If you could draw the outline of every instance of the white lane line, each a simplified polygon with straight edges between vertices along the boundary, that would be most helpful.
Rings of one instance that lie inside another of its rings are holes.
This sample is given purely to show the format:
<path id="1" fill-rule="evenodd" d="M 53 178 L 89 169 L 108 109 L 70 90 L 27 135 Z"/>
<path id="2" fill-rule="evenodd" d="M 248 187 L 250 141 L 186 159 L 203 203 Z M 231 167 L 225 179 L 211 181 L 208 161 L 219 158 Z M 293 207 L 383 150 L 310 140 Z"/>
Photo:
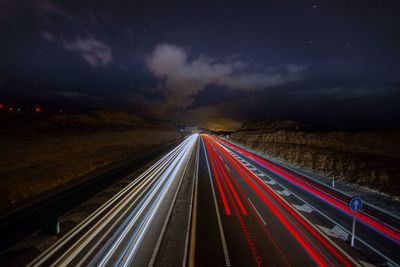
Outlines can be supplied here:
<path id="1" fill-rule="evenodd" d="M 228 167 L 226 163 L 225 164 L 225 165 L 228 171 L 230 171 L 230 168 Z"/>
<path id="2" fill-rule="evenodd" d="M 169 208 L 167 216 L 158 239 L 154 250 L 152 256 L 148 265 L 149 267 L 154 266 L 155 262 L 161 246 L 161 243 L 164 237 L 167 226 L 169 224 L 173 208 L 174 208 L 178 194 L 180 190 L 183 180 L 186 174 L 187 169 L 189 165 L 189 161 L 191 156 L 193 152 L 193 150 L 187 153 L 189 153 L 186 164 L 180 178 L 179 183 L 174 194 L 173 199 Z"/>
<path id="3" fill-rule="evenodd" d="M 377 266 L 373 264 L 362 260 L 360 260 L 361 265 L 365 267 L 375 267 Z"/>
<path id="4" fill-rule="evenodd" d="M 293 209 L 297 214 L 318 232 L 326 237 L 326 239 L 330 244 L 334 246 L 346 257 L 356 266 L 360 266 L 356 259 L 351 256 L 347 253 L 327 236 L 324 232 L 319 229 L 316 225 L 312 223 L 304 216 L 298 211 L 295 209 Z M 278 194 L 276 195 L 284 202 L 288 205 L 291 206 L 291 204 L 286 200 Z M 245 166 L 250 172 L 252 172 L 259 181 L 264 182 L 264 181 L 248 168 Z M 308 204 L 307 202 L 303 200 L 295 194 L 294 194 L 297 198 Z M 218 144 L 226 150 L 228 150 L 228 149 L 220 144 Z M 289 190 L 279 184 L 281 187 L 288 191 L 290 191 Z M 276 194 L 275 190 L 274 190 L 270 187 Z M 273 181 L 275 180 L 270 180 Z"/>
<path id="5" fill-rule="evenodd" d="M 261 215 L 255 206 L 250 199 L 249 197 L 248 199 L 249 201 L 251 205 L 252 205 L 259 217 L 262 221 L 264 224 L 264 225 L 268 225 L 267 224 L 264 219 L 263 219 Z"/>
<path id="6" fill-rule="evenodd" d="M 172 164 L 162 176 L 159 181 L 166 181 L 159 184 L 155 188 L 151 188 L 151 194 L 142 205 L 139 211 L 124 230 L 119 236 L 117 242 L 114 243 L 98 266 L 109 266 L 109 261 L 113 261 L 112 256 L 125 238 L 132 227 L 138 220 L 142 213 L 145 216 L 142 220 L 138 228 L 125 246 L 117 261 L 116 265 L 128 266 L 135 256 L 149 227 L 150 224 L 171 186 L 183 164 L 186 160 L 188 151 L 189 151 L 192 144 L 186 145 L 185 149 L 181 152 L 180 156 L 176 158 Z M 154 203 L 150 203 L 154 198 Z M 149 209 L 147 212 L 144 210 Z"/>
<path id="7" fill-rule="evenodd" d="M 128 192 L 132 188 L 141 182 L 145 182 L 148 174 L 154 175 L 161 169 L 165 166 L 165 162 L 168 162 L 173 156 L 175 152 L 175 155 L 180 148 L 184 145 L 185 141 L 184 141 L 159 160 L 147 170 L 122 190 L 94 212 L 86 219 L 82 222 L 73 228 L 69 234 L 60 239 L 43 253 L 34 260 L 27 266 L 38 266 L 42 264 L 59 250 L 65 244 L 72 238 L 79 233 L 80 230 L 96 219 L 109 207 L 113 205 L 123 197 L 125 197 L 124 194 Z M 154 174 L 151 173 L 154 172 Z"/>
<path id="8" fill-rule="evenodd" d="M 200 143 L 201 137 L 199 137 L 197 144 L 197 150 L 195 162 L 194 177 L 193 185 L 192 187 L 190 204 L 186 234 L 186 239 L 185 246 L 184 255 L 182 263 L 182 267 L 187 267 L 185 266 L 194 267 L 195 251 L 196 230 L 197 224 L 197 212 L 198 190 L 198 172 L 200 148 Z"/>
<path id="9" fill-rule="evenodd" d="M 314 229 L 318 231 L 325 236 L 327 241 L 332 245 L 336 247 L 339 251 L 349 259 L 350 259 L 355 266 L 360 266 L 356 259 L 351 256 L 347 253 L 327 236 L 327 235 L 312 223 L 305 217 L 296 210 L 294 211 L 300 216 L 310 225 L 314 227 Z M 299 199 L 312 207 L 309 203 L 304 200 L 280 184 L 279 184 L 281 187 L 290 192 Z M 340 226 L 341 225 L 337 223 L 317 209 L 313 207 L 315 211 L 319 212 L 322 215 L 331 221 Z M 280 198 L 290 206 L 291 204 L 282 197 L 278 195 Z M 260 177 L 256 176 L 260 181 L 266 183 L 261 179 Z M 274 183 L 273 184 L 277 183 L 272 179 L 269 181 Z M 358 237 L 357 240 L 361 241 Z M 276 191 L 274 190 L 270 187 L 274 192 Z M 385 259 L 389 259 L 386 256 Z M 383 255 L 378 252 L 381 256 Z M 272 184 L 267 182 L 265 182 L 269 184 Z M 370 248 L 374 250 L 371 246 Z M 226 150 L 228 149 L 224 147 Z M 343 229 L 345 230 L 344 226 Z M 375 252 L 377 252 L 376 249 Z"/>
<path id="10" fill-rule="evenodd" d="M 97 244 L 101 244 L 103 240 L 107 238 L 111 232 L 115 231 L 115 227 L 117 227 L 117 225 L 121 223 L 119 220 L 116 220 L 112 225 L 108 225 L 108 230 L 104 233 L 103 234 L 98 241 L 96 245 L 93 245 L 87 253 L 80 259 L 80 263 L 83 263 L 86 259 L 90 257 L 92 252 L 96 250 L 97 246 Z M 132 197 L 126 196 L 129 197 L 132 201 L 133 194 L 137 191 L 139 195 L 136 196 L 136 199 L 141 199 L 141 196 L 145 194 L 150 187 L 155 185 L 151 183 L 144 187 L 140 185 L 133 189 L 131 193 L 129 193 Z M 123 205 L 122 206 L 124 206 L 126 211 L 122 213 L 124 214 L 119 215 L 119 217 L 124 218 L 129 215 L 128 214 L 132 208 L 132 207 L 136 206 L 137 201 L 136 200 L 127 207 Z M 161 174 L 167 170 L 164 168 L 159 168 L 159 169 L 146 179 L 150 179 L 150 178 L 154 180 L 156 178 Z M 101 220 L 105 219 L 104 218 L 114 217 L 116 216 L 111 213 L 107 213 Z M 172 164 L 172 159 L 176 157 L 172 157 L 171 160 L 164 162 L 165 166 L 169 166 L 169 164 Z M 120 203 L 116 204 L 116 206 L 121 206 L 121 201 Z M 142 190 L 139 192 L 141 188 L 146 188 Z M 130 202 L 126 202 L 124 203 L 128 203 Z M 92 228 L 96 228 L 98 227 L 94 227 Z"/>
<path id="11" fill-rule="evenodd" d="M 150 181 L 155 179 L 157 173 L 162 173 L 157 171 L 157 172 L 148 177 L 145 177 L 141 184 L 134 188 L 131 193 L 130 193 L 114 206 L 112 210 L 99 219 L 101 220 L 88 230 L 88 232 L 84 234 L 74 246 L 64 253 L 63 258 L 58 259 L 58 262 L 63 261 L 68 262 L 79 253 L 86 244 L 91 241 L 96 234 L 110 222 L 113 217 L 115 217 L 117 213 L 125 207 L 126 212 L 123 214 L 125 214 L 131 209 L 126 207 L 129 202 L 134 199 L 135 195 L 139 194 L 139 196 L 135 199 L 139 199 L 148 189 L 155 185 Z M 179 157 L 177 156 L 185 152 L 180 148 L 175 156 L 171 155 L 173 161 L 167 161 L 163 164 L 169 167 L 164 171 L 167 172 L 171 168 L 169 164 L 173 164 Z M 109 225 L 107 232 L 108 233 L 120 222 L 115 220 L 111 227 Z M 80 259 L 80 263 L 81 262 L 92 254 L 88 253 Z M 186 139 L 183 144 L 182 148 L 188 145 Z M 104 234 L 100 239 L 101 240 L 107 237 L 108 234 Z M 95 250 L 96 245 L 91 247 L 89 251 Z M 161 178 L 155 184 L 160 183 Z M 144 191 L 140 189 L 145 188 Z"/>
<path id="12" fill-rule="evenodd" d="M 63 258 L 58 259 L 55 265 L 60 264 L 66 264 L 80 253 L 80 252 L 100 231 L 108 225 L 108 232 L 110 231 L 117 225 L 118 221 L 115 221 L 111 228 L 108 224 L 112 218 L 116 216 L 117 212 L 110 212 L 104 216 L 106 217 L 101 218 L 100 221 L 95 224 L 79 241 L 75 243 L 74 247 L 70 248 L 62 257 Z M 123 208 L 128 211 L 131 210 L 125 206 L 135 197 L 130 193 L 117 204 L 114 208 L 118 208 L 118 210 L 122 210 Z M 134 188 L 133 192 L 140 193 L 140 195 L 144 194 L 147 190 L 149 188 L 155 185 L 149 182 L 145 190 L 140 190 L 146 185 L 139 185 L 138 187 Z M 169 164 L 174 164 L 182 153 L 184 153 L 185 149 L 188 145 L 188 143 L 185 139 L 182 149 L 177 151 L 178 152 L 171 163 L 166 162 Z M 84 257 L 80 259 L 80 263 L 85 258 L 89 257 L 90 253 L 87 253 Z M 162 180 L 162 179 L 157 180 L 156 184 L 159 184 L 155 187 L 159 187 Z M 90 248 L 90 252 L 97 246 L 95 245 Z M 150 181 L 149 176 L 143 181 Z M 143 208 L 145 207 L 141 207 L 138 212 L 141 213 Z M 168 172 L 171 167 L 170 165 L 165 172 Z M 103 235 L 100 239 L 104 238 L 108 235 Z M 99 245 L 99 242 L 95 243 Z"/>
<path id="13" fill-rule="evenodd" d="M 221 237 L 226 266 L 231 266 L 229 255 L 228 251 L 225 237 L 223 229 L 220 215 L 217 202 L 216 199 L 216 195 L 213 184 L 212 179 L 210 167 L 208 162 L 208 158 L 207 153 L 205 149 L 205 145 L 203 141 L 203 148 L 205 155 L 207 165 L 209 174 L 209 178 L 211 185 L 213 196 L 217 217 L 218 225 Z"/>

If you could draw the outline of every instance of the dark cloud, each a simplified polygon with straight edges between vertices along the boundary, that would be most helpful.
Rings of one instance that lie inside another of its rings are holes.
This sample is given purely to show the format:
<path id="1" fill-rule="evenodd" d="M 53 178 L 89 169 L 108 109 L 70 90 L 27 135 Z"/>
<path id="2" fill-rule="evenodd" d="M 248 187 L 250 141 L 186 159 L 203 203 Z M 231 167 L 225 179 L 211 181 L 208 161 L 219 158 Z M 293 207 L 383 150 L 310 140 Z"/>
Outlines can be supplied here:
<path id="1" fill-rule="evenodd" d="M 336 127 L 398 127 L 398 118 L 400 43 L 398 1 L 384 1 L 378 5 L 370 1 L 356 2 L 342 0 L 319 3 L 315 9 L 308 1 L 223 2 L 219 1 L 200 2 L 109 1 L 0 0 L 0 27 L 2 34 L 0 49 L 0 93 L 10 84 L 21 84 L 33 90 L 61 95 L 68 91 L 63 97 L 93 99 L 102 104 L 124 108 L 175 121 L 212 127 L 237 127 L 245 120 L 270 118 L 298 120 L 312 124 Z"/>
<path id="2" fill-rule="evenodd" d="M 220 85 L 210 84 L 205 86 L 202 90 L 198 91 L 196 94 L 192 95 L 193 101 L 190 106 L 185 109 L 192 110 L 199 107 L 206 106 L 210 106 L 217 105 L 224 102 L 230 102 L 234 101 L 248 97 L 249 93 L 246 91 L 238 89 L 231 89 Z M 254 95 L 254 92 L 251 93 Z"/>
<path id="3" fill-rule="evenodd" d="M 305 81 L 281 87 L 272 88 L 268 91 L 252 92 L 236 92 L 236 97 L 224 98 L 227 89 L 220 88 L 211 92 L 206 89 L 198 94 L 199 98 L 194 103 L 187 112 L 186 119 L 192 116 L 197 118 L 199 122 L 209 126 L 222 124 L 215 124 L 216 121 L 223 121 L 228 127 L 234 127 L 251 118 L 255 120 L 266 118 L 284 120 L 288 119 L 302 122 L 321 129 L 348 129 L 395 128 L 400 127 L 400 123 L 394 123 L 400 115 L 400 107 L 396 104 L 400 96 L 400 85 L 393 84 L 377 85 L 344 85 L 316 86 L 309 82 Z"/>
<path id="4" fill-rule="evenodd" d="M 165 90 L 167 90 L 166 107 L 185 107 L 191 104 L 193 100 L 192 96 L 204 88 L 207 84 L 213 84 L 225 86 L 226 88 L 248 90 L 259 90 L 301 79 L 301 74 L 305 67 L 304 65 L 296 64 L 285 64 L 264 69 L 263 71 L 254 71 L 251 65 L 238 59 L 228 60 L 218 59 L 204 55 L 200 55 L 196 57 L 191 56 L 185 49 L 176 45 L 166 44 L 159 44 L 155 48 L 151 55 L 146 58 L 146 64 L 150 71 L 158 78 L 162 80 Z"/>
<path id="5" fill-rule="evenodd" d="M 82 59 L 88 63 L 92 67 L 104 67 L 112 62 L 112 53 L 111 48 L 102 42 L 94 38 L 95 37 L 78 38 L 70 41 L 66 40 L 62 37 L 55 37 L 52 33 L 43 30 L 41 33 L 43 38 L 48 41 L 60 45 L 68 51 L 77 52 L 81 55 Z"/>

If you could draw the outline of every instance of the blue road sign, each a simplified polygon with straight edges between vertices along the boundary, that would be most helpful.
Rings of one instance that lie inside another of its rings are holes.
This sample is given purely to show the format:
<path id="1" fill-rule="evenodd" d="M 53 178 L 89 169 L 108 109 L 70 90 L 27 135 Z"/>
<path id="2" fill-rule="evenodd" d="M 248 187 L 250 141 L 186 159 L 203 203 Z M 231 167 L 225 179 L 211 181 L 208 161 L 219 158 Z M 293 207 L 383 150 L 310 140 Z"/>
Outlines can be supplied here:
<path id="1" fill-rule="evenodd" d="M 356 212 L 360 211 L 362 208 L 362 201 L 360 197 L 354 197 L 350 200 L 349 205 L 350 209 Z"/>

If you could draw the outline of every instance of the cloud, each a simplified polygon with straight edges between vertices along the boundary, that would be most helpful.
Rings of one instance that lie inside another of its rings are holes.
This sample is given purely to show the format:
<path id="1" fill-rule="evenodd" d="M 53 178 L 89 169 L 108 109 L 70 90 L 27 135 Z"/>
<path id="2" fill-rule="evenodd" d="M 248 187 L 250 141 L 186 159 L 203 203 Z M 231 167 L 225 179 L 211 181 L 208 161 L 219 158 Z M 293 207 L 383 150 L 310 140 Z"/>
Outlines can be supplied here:
<path id="1" fill-rule="evenodd" d="M 350 85 L 346 84 L 318 85 L 303 80 L 292 84 L 274 88 L 264 91 L 260 91 L 256 94 L 249 92 L 242 92 L 248 96 L 237 97 L 208 105 L 194 105 L 184 113 L 180 115 L 183 120 L 192 121 L 205 127 L 215 128 L 234 129 L 243 122 L 250 120 L 274 119 L 279 120 L 294 120 L 321 129 L 358 129 L 399 128 L 396 118 L 400 117 L 400 107 L 397 103 L 400 95 L 399 85 L 387 84 L 368 84 Z M 228 94 L 226 90 L 220 90 L 221 93 Z"/>
<path id="2" fill-rule="evenodd" d="M 53 42 L 58 42 L 58 38 L 56 36 L 49 32 L 44 30 L 43 29 L 40 33 L 44 40 L 45 39 L 46 41 Z"/>
<path id="3" fill-rule="evenodd" d="M 82 39 L 79 38 L 75 40 L 70 42 L 64 42 L 64 47 L 69 51 L 76 51 L 80 53 L 82 57 L 90 66 L 95 67 L 104 67 L 108 65 L 108 64 L 112 62 L 112 54 L 111 50 L 108 46 L 96 39 L 92 38 Z"/>
<path id="4" fill-rule="evenodd" d="M 112 51 L 109 46 L 104 43 L 93 37 L 79 38 L 74 39 L 76 40 L 67 40 L 62 37 L 58 37 L 51 33 L 45 30 L 41 31 L 41 36 L 46 40 L 50 42 L 59 44 L 67 50 L 67 51 L 78 52 L 86 63 L 87 63 L 92 67 L 104 67 L 111 63 L 113 59 L 112 55 Z"/>
<path id="5" fill-rule="evenodd" d="M 183 48 L 175 45 L 167 44 L 158 44 L 154 50 L 146 59 L 147 68 L 160 80 L 166 90 L 166 108 L 179 108 L 186 107 L 192 103 L 193 99 L 193 95 L 200 91 L 208 84 L 222 85 L 232 89 L 249 90 L 258 90 L 283 84 L 289 82 L 301 79 L 301 74 L 305 66 L 298 64 L 285 64 L 261 71 L 256 71 L 249 65 L 239 60 L 236 56 L 221 60 L 201 55 L 197 57 L 193 57 Z"/>

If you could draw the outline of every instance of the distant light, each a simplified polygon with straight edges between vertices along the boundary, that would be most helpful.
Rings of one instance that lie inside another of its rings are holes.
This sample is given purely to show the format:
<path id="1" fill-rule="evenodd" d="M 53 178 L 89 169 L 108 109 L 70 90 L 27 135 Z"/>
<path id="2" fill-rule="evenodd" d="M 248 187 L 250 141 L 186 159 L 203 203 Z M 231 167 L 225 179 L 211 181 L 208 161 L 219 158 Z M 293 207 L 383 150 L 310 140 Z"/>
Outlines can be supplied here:
<path id="1" fill-rule="evenodd" d="M 15 110 L 14 109 L 13 107 L 9 107 L 8 110 L 9 111 L 11 112 Z"/>
<path id="2" fill-rule="evenodd" d="M 39 113 L 43 111 L 42 110 L 40 107 L 36 107 L 35 110 L 35 112 Z"/>
<path id="3" fill-rule="evenodd" d="M 0 109 L 3 109 L 4 108 L 4 104 L 0 104 Z"/>

